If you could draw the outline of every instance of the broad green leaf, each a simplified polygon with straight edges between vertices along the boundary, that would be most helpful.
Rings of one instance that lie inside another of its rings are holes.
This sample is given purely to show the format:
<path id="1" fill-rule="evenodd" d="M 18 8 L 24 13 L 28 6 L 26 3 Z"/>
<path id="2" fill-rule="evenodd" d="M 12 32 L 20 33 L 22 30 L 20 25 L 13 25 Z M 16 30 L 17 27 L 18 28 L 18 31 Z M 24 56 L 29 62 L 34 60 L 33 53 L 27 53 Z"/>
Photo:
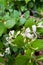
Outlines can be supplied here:
<path id="1" fill-rule="evenodd" d="M 25 18 L 21 18 L 18 25 L 20 26 L 24 24 L 26 21 L 26 19 Z"/>
<path id="2" fill-rule="evenodd" d="M 24 26 L 27 28 L 28 27 L 30 27 L 31 28 L 33 24 L 34 26 L 35 22 L 34 23 L 35 19 L 33 18 L 29 18 L 26 22 Z"/>
<path id="3" fill-rule="evenodd" d="M 18 47 L 19 48 L 23 47 L 24 45 L 24 40 L 22 36 L 20 35 L 15 38 L 14 42 Z"/>
<path id="4" fill-rule="evenodd" d="M 31 0 L 25 0 L 26 4 L 27 3 Z"/>
<path id="5" fill-rule="evenodd" d="M 6 28 L 2 22 L 0 22 L 0 35 L 1 37 L 4 32 L 5 32 Z"/>
<path id="6" fill-rule="evenodd" d="M 18 21 L 20 16 L 21 16 L 21 12 L 20 12 L 16 10 L 15 9 L 12 15 L 16 21 Z"/>
<path id="7" fill-rule="evenodd" d="M 28 59 L 29 58 L 24 55 L 18 55 L 15 59 L 15 65 L 27 65 Z"/>
<path id="8" fill-rule="evenodd" d="M 9 19 L 11 20 L 7 20 L 5 24 L 6 28 L 8 28 L 8 29 L 13 27 L 16 23 L 17 22 L 13 19 Z"/>
<path id="9" fill-rule="evenodd" d="M 36 39 L 35 41 L 31 43 L 31 46 L 35 49 L 39 50 L 43 50 L 43 40 L 39 39 Z"/>
<path id="10" fill-rule="evenodd" d="M 30 14 L 29 10 L 28 12 L 27 10 L 24 14 L 24 16 L 26 19 L 29 18 Z"/>

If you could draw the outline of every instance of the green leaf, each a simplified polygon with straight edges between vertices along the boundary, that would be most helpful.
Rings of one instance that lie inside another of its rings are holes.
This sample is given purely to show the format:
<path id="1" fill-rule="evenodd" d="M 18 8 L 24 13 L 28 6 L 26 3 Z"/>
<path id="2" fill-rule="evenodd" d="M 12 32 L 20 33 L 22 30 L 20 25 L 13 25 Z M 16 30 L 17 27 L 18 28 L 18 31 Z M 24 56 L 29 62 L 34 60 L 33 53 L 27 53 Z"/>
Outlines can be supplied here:
<path id="1" fill-rule="evenodd" d="M 26 19 L 29 18 L 30 14 L 29 10 L 28 12 L 27 10 L 24 14 L 24 16 Z"/>
<path id="2" fill-rule="evenodd" d="M 35 52 L 33 50 L 29 49 L 27 49 L 25 54 L 30 60 L 33 55 L 32 53 Z"/>
<path id="3" fill-rule="evenodd" d="M 5 24 L 5 25 L 8 29 L 13 27 L 16 23 L 14 19 L 10 19 L 12 20 L 7 20 Z"/>
<path id="4" fill-rule="evenodd" d="M 3 63 L 4 62 L 4 58 L 0 57 L 0 63 Z"/>
<path id="5" fill-rule="evenodd" d="M 31 0 L 29 3 L 29 8 L 33 8 L 34 4 Z"/>
<path id="6" fill-rule="evenodd" d="M 33 0 L 34 2 L 36 1 L 34 0 Z"/>
<path id="7" fill-rule="evenodd" d="M 24 26 L 27 28 L 28 27 L 30 27 L 31 29 L 32 25 L 36 25 L 35 24 L 34 20 L 35 22 L 35 18 L 29 18 L 26 22 Z"/>
<path id="8" fill-rule="evenodd" d="M 14 43 L 19 47 L 17 48 L 20 48 L 24 46 L 24 40 L 22 36 L 20 35 L 18 36 L 17 36 L 15 40 L 14 39 Z"/>
<path id="9" fill-rule="evenodd" d="M 2 6 L 5 7 L 6 5 L 6 0 L 2 1 L 4 0 L 0 0 L 0 4 L 2 8 Z"/>
<path id="10" fill-rule="evenodd" d="M 0 22 L 0 35 L 1 37 L 4 32 L 5 32 L 6 28 L 2 22 Z"/>
<path id="11" fill-rule="evenodd" d="M 39 50 L 43 50 L 43 40 L 39 39 L 36 39 L 35 41 L 31 43 L 31 46 L 35 49 Z"/>
<path id="12" fill-rule="evenodd" d="M 3 44 L 0 40 L 0 51 L 3 47 Z"/>
<path id="13" fill-rule="evenodd" d="M 18 48 L 16 46 L 10 45 L 11 49 L 13 52 L 17 52 Z"/>
<path id="14" fill-rule="evenodd" d="M 34 65 L 34 64 L 30 59 L 27 64 L 28 65 Z"/>
<path id="15" fill-rule="evenodd" d="M 15 65 L 27 65 L 28 59 L 29 58 L 24 55 L 18 55 L 15 60 Z"/>
<path id="16" fill-rule="evenodd" d="M 21 18 L 18 25 L 20 26 L 24 24 L 26 21 L 26 19 L 25 18 Z"/>
<path id="17" fill-rule="evenodd" d="M 37 28 L 37 32 L 39 33 L 43 33 L 43 28 Z"/>
<path id="18" fill-rule="evenodd" d="M 27 10 L 26 6 L 23 6 L 23 4 L 20 8 L 21 11 L 23 12 Z"/>
<path id="19" fill-rule="evenodd" d="M 16 21 L 18 21 L 20 16 L 21 16 L 21 12 L 20 12 L 16 10 L 15 9 L 12 15 Z"/>
<path id="20" fill-rule="evenodd" d="M 10 15 L 9 17 L 9 12 L 7 12 L 4 16 L 3 18 L 5 21 L 11 19 Z"/>
<path id="21" fill-rule="evenodd" d="M 40 55 L 36 57 L 37 61 L 42 61 L 43 59 L 43 55 Z"/>
<path id="22" fill-rule="evenodd" d="M 26 4 L 27 3 L 31 0 L 25 0 Z"/>

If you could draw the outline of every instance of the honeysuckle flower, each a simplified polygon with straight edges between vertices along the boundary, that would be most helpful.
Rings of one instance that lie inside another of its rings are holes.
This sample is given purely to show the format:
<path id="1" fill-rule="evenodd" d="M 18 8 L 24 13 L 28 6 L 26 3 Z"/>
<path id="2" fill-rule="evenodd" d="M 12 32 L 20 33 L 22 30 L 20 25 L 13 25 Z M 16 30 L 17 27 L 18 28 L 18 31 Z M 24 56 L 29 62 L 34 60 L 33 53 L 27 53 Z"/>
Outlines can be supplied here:
<path id="1" fill-rule="evenodd" d="M 32 25 L 32 31 L 33 33 L 32 34 L 30 33 L 31 31 L 29 27 L 27 28 L 26 29 L 24 33 L 22 33 L 20 34 L 24 37 L 30 38 L 28 39 L 33 39 L 34 38 L 34 39 L 37 38 L 36 31 L 36 25 Z M 33 37 L 35 36 L 35 38 Z"/>
<path id="2" fill-rule="evenodd" d="M 3 57 L 5 55 L 1 53 L 0 52 L 0 56 Z"/>
<path id="3" fill-rule="evenodd" d="M 32 25 L 32 30 L 35 34 L 36 30 L 36 25 Z"/>
<path id="4" fill-rule="evenodd" d="M 38 26 L 36 27 L 43 28 L 43 22 L 38 23 Z"/>
<path id="5" fill-rule="evenodd" d="M 6 37 L 6 41 L 9 41 L 9 37 Z"/>
<path id="6" fill-rule="evenodd" d="M 13 30 L 9 32 L 9 36 L 12 36 L 13 38 L 14 34 L 14 30 Z"/>
<path id="7" fill-rule="evenodd" d="M 32 39 L 34 36 L 34 34 L 26 33 L 28 34 L 25 34 L 26 37 Z"/>
<path id="8" fill-rule="evenodd" d="M 30 28 L 28 27 L 25 32 L 29 33 L 30 32 L 31 32 Z"/>
<path id="9" fill-rule="evenodd" d="M 8 48 L 10 47 L 6 48 L 5 53 L 10 54 L 10 48 Z"/>
<path id="10" fill-rule="evenodd" d="M 6 43 L 3 45 L 8 46 L 10 43 L 11 45 L 11 39 L 8 35 L 8 37 L 6 37 Z"/>
<path id="11" fill-rule="evenodd" d="M 14 36 L 14 30 L 13 30 L 9 32 L 9 39 L 11 40 Z"/>
<path id="12" fill-rule="evenodd" d="M 14 36 L 14 30 L 13 30 L 11 31 L 10 31 L 8 36 L 6 38 L 5 36 L 6 42 L 4 45 L 7 46 L 12 43 L 12 39 Z"/>
<path id="13" fill-rule="evenodd" d="M 24 37 L 26 37 L 32 39 L 34 35 L 29 33 L 31 32 L 31 31 L 29 27 L 25 30 L 25 32 L 20 34 Z"/>

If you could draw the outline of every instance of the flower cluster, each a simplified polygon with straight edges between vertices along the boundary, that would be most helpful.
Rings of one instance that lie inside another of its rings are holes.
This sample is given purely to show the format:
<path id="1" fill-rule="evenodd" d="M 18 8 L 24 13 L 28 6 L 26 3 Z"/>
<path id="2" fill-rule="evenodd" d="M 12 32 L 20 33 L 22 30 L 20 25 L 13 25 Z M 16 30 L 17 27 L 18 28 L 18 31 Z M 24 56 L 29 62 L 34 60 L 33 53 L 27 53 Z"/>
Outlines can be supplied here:
<path id="1" fill-rule="evenodd" d="M 36 29 L 36 25 L 32 25 L 32 32 L 29 27 L 27 28 L 26 29 L 24 33 L 22 33 L 20 34 L 24 37 L 26 37 L 30 39 L 37 38 Z"/>

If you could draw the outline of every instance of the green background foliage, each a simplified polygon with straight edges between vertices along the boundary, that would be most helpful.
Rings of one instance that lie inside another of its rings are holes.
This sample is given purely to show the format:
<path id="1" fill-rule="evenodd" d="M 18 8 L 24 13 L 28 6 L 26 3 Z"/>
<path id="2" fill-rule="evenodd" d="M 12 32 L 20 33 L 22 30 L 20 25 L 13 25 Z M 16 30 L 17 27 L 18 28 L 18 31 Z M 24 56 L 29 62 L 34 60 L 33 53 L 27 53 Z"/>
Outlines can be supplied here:
<path id="1" fill-rule="evenodd" d="M 26 42 L 24 42 L 25 37 L 22 36 L 21 33 L 22 32 L 26 31 L 24 30 L 29 27 L 32 31 L 32 25 L 36 25 L 37 27 L 38 22 L 43 22 L 43 18 L 42 20 L 43 16 L 43 0 L 0 0 L 0 53 L 5 55 L 2 57 L 0 55 L 0 65 L 4 64 L 5 65 L 35 65 L 33 64 L 37 65 L 41 65 L 38 63 L 41 61 L 43 61 L 43 55 L 41 55 L 35 56 L 35 52 L 39 52 L 39 51 L 43 50 L 43 28 L 37 28 L 37 32 L 36 32 L 38 36 L 36 40 L 32 42 L 31 43 L 31 39 L 28 39 L 26 36 Z M 10 45 L 9 42 L 9 38 L 8 41 L 6 41 L 6 37 L 10 36 L 9 35 L 10 30 L 11 31 L 14 30 L 14 34 L 12 38 L 10 40 Z M 9 47 L 10 49 L 10 54 L 5 53 L 5 49 Z M 20 31 L 20 32 L 18 35 L 17 32 Z M 31 35 L 33 33 L 31 30 Z M 21 29 L 24 27 L 25 29 Z M 7 42 L 8 45 L 6 45 Z M 41 35 L 41 39 L 40 37 Z"/>

